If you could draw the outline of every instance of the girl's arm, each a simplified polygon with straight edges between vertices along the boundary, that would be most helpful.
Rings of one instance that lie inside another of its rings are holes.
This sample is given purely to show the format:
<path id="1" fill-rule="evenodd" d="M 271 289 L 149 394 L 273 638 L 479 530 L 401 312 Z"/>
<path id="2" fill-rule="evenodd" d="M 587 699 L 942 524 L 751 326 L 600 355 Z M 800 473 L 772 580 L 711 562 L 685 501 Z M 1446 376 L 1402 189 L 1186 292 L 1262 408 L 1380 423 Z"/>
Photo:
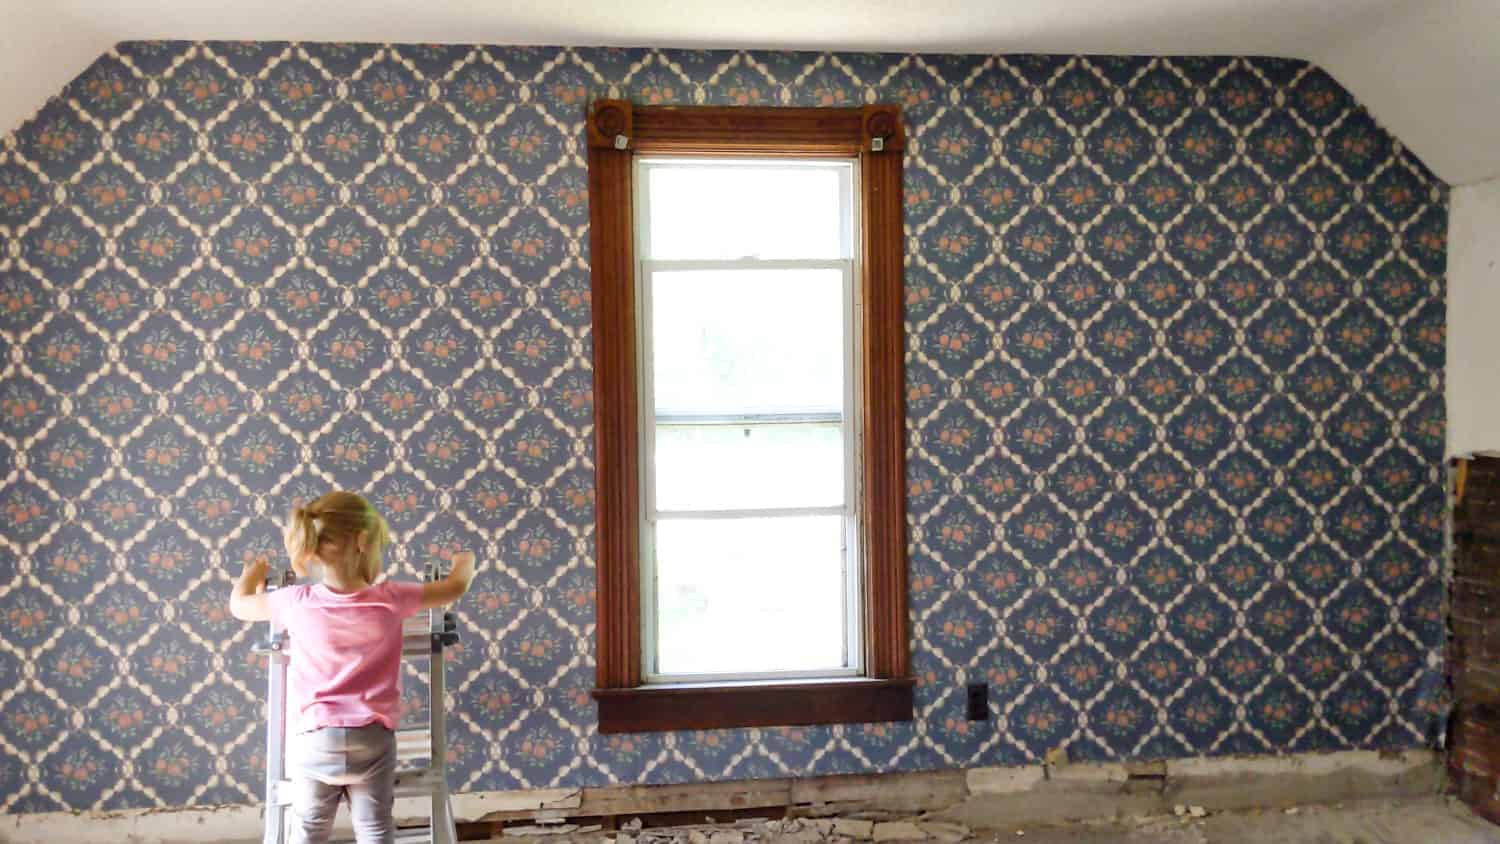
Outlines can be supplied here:
<path id="1" fill-rule="evenodd" d="M 265 581 L 269 566 L 264 560 L 258 560 L 253 563 L 247 564 L 235 584 L 230 600 L 230 612 L 236 618 L 243 621 L 269 621 L 271 616 L 268 596 L 265 590 Z"/>
<path id="2" fill-rule="evenodd" d="M 453 567 L 446 576 L 438 580 L 424 583 L 420 603 L 420 609 L 428 609 L 452 603 L 466 593 L 474 577 L 475 555 L 470 552 L 461 552 L 453 556 Z"/>

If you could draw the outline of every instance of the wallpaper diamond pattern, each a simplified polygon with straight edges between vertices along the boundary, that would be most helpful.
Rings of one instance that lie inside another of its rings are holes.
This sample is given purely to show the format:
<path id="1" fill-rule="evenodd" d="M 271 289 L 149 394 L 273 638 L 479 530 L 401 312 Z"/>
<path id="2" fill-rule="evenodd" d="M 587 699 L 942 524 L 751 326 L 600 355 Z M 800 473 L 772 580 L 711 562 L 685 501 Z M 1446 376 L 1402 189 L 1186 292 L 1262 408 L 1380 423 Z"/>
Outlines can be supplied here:
<path id="1" fill-rule="evenodd" d="M 480 577 L 460 608 L 464 643 L 450 652 L 453 784 L 460 791 L 1019 764 L 1057 747 L 1093 759 L 1435 745 L 1441 734 L 1442 387 L 1446 189 L 1319 69 L 1283 60 L 835 54 L 332 44 L 121 43 L 0 145 L 0 617 L 0 811 L 20 812 L 258 802 L 261 785 L 263 674 L 249 647 L 260 631 L 226 616 L 229 577 L 249 558 L 279 559 L 275 519 L 293 502 L 338 486 L 368 491 L 398 533 L 391 566 L 407 575 L 463 546 L 483 548 Z M 601 95 L 654 103 L 824 106 L 900 102 L 910 131 L 905 173 L 910 600 L 918 718 L 909 724 L 599 736 L 592 707 L 593 471 L 584 107 Z M 963 682 L 992 684 L 992 722 L 963 721 Z M 411 676 L 404 694 L 421 718 L 423 689 Z"/>

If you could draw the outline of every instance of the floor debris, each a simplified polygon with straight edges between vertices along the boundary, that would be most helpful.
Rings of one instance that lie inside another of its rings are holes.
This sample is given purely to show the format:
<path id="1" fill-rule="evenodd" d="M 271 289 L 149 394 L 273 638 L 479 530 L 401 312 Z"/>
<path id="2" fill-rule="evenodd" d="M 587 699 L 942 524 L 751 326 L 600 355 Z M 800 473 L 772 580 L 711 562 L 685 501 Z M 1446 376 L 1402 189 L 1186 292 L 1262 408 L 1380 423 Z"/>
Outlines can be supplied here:
<path id="1" fill-rule="evenodd" d="M 597 826 L 550 824 L 504 830 L 504 836 L 534 836 L 536 844 L 769 844 L 951 844 L 1021 839 L 1042 844 L 1420 844 L 1500 844 L 1500 828 L 1482 821 L 1457 801 L 1437 797 L 1354 802 L 1339 806 L 1268 807 L 1255 811 L 1210 813 L 1202 806 L 1188 803 L 1173 807 L 1173 814 L 1119 818 L 1115 820 L 1003 829 L 974 829 L 930 815 L 861 817 L 799 817 L 779 819 L 741 819 L 731 823 L 707 823 L 673 827 L 644 827 L 638 819 L 625 822 L 618 831 L 603 831 Z"/>
<path id="2" fill-rule="evenodd" d="M 856 840 L 869 840 L 873 838 L 874 822 L 868 820 L 839 818 L 833 821 L 833 831 L 835 835 Z"/>
<path id="3" fill-rule="evenodd" d="M 852 844 L 896 842 L 930 842 L 934 844 L 954 844 L 973 839 L 973 831 L 961 824 L 918 817 L 876 821 L 865 818 L 793 818 L 762 820 L 741 819 L 733 823 L 649 828 L 636 819 L 621 824 L 620 830 L 613 833 L 603 832 L 598 825 L 583 827 L 572 825 L 527 826 L 504 829 L 502 836 L 549 836 L 548 844 L 562 844 L 560 838 L 570 842 L 604 842 L 608 844 Z"/>

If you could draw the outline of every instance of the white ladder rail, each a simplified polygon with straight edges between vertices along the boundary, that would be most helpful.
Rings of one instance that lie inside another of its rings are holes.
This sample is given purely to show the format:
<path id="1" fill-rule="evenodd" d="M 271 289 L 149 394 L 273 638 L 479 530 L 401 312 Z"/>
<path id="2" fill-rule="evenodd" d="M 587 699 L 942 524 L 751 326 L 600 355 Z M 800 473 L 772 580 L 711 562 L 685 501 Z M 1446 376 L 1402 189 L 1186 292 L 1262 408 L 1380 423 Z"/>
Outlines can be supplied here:
<path id="1" fill-rule="evenodd" d="M 435 844 L 446 841 L 452 844 L 457 842 L 456 823 L 453 816 L 447 781 L 446 705 L 445 698 L 445 658 L 443 647 L 456 634 L 449 627 L 450 618 L 440 606 L 428 610 L 430 630 L 440 631 L 432 633 L 432 646 L 429 665 L 429 731 L 431 754 L 429 766 L 434 786 L 431 795 L 430 827 Z M 428 580 L 436 580 L 439 574 L 434 565 L 428 572 Z"/>
<path id="2" fill-rule="evenodd" d="M 268 625 L 268 635 L 264 643 L 253 650 L 267 654 L 268 664 L 268 710 L 266 763 L 267 781 L 265 798 L 267 807 L 263 844 L 285 844 L 285 804 L 282 796 L 291 794 L 282 784 L 286 776 L 285 744 L 287 697 L 287 638 L 286 633 Z M 281 586 L 290 585 L 294 578 L 293 572 L 286 570 L 281 577 Z M 267 591 L 273 587 L 268 576 Z"/>

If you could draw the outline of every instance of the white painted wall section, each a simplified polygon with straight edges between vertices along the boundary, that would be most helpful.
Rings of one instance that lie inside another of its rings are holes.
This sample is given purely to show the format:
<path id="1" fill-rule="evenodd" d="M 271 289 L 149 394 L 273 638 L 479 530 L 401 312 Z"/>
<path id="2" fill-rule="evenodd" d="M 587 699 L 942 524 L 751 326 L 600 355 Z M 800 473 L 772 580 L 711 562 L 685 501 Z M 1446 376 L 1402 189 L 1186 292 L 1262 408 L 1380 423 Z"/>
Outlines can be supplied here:
<path id="1" fill-rule="evenodd" d="M 1446 391 L 1449 455 L 1462 455 L 1480 452 L 1500 453 L 1500 178 L 1452 189 L 1450 196 L 1447 281 L 1448 303 L 1448 327 L 1446 373 Z"/>
<path id="2" fill-rule="evenodd" d="M 1462 185 L 1500 177 L 1500 3 L 1495 0 L 1409 0 L 1394 10 L 1369 16 L 1362 26 L 1354 26 L 1340 38 L 1309 56 L 1340 82 L 1386 127 L 1448 184 Z"/>
<path id="3" fill-rule="evenodd" d="M 97 22 L 73 14 L 62 4 L 51 2 L 15 2 L 0 0 L 0 70 L 0 138 L 31 116 L 119 40 Z"/>

